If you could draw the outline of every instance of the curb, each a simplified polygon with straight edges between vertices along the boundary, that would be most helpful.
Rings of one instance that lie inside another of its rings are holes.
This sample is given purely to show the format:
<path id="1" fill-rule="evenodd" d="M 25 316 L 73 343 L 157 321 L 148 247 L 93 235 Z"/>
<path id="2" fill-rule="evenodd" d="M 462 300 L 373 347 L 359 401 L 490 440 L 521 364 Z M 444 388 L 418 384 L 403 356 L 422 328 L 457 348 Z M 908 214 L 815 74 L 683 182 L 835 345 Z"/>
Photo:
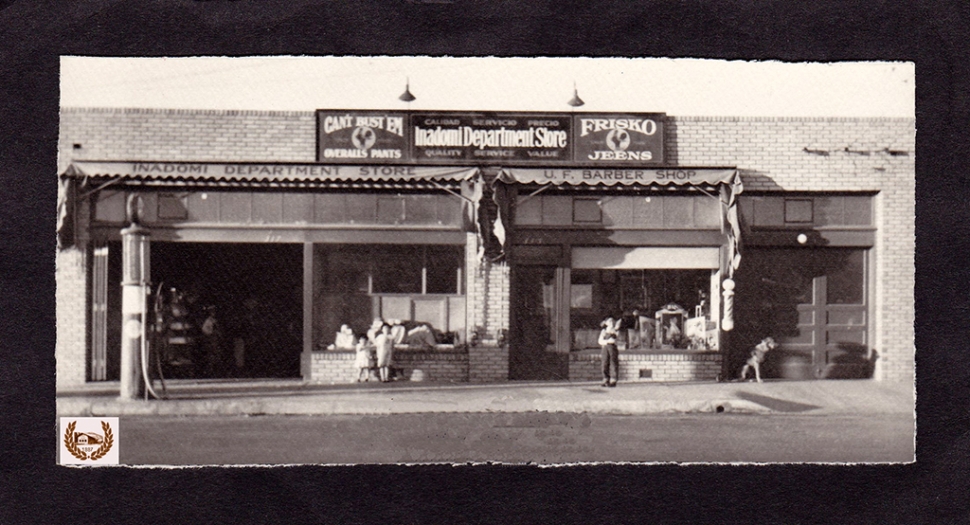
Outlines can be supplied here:
<path id="1" fill-rule="evenodd" d="M 507 403 L 500 407 L 487 403 L 430 403 L 426 402 L 374 403 L 357 400 L 306 400 L 294 401 L 255 399 L 225 401 L 198 400 L 186 401 L 145 402 L 139 401 L 132 402 L 112 401 L 92 402 L 60 400 L 57 404 L 58 416 L 101 416 L 105 417 L 130 416 L 248 416 L 271 415 L 382 415 L 428 413 L 494 413 L 498 412 L 519 413 L 528 412 L 581 413 L 611 415 L 640 415 L 710 413 L 772 413 L 771 409 L 749 401 L 737 399 L 724 399 L 673 401 L 639 400 L 588 400 L 573 402 L 551 399 L 538 399 Z"/>

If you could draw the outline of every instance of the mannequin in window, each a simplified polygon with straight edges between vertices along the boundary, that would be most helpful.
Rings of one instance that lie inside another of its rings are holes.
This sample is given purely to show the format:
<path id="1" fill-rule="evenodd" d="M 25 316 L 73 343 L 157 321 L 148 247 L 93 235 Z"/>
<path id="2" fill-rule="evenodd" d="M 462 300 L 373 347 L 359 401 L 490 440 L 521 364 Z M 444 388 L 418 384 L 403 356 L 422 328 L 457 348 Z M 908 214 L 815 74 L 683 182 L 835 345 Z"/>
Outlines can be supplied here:
<path id="1" fill-rule="evenodd" d="M 343 324 L 338 332 L 336 333 L 334 345 L 334 349 L 339 350 L 354 350 L 355 348 L 354 334 L 351 328 L 347 324 Z"/>
<path id="2" fill-rule="evenodd" d="M 678 321 L 676 317 L 671 317 L 667 329 L 665 340 L 669 343 L 676 346 L 680 341 L 682 337 L 682 332 L 679 326 Z"/>
<path id="3" fill-rule="evenodd" d="M 644 349 L 651 348 L 649 349 L 655 348 L 656 343 L 655 339 L 656 325 L 655 320 L 638 310 L 634 310 L 634 315 L 637 321 L 639 348 Z"/>

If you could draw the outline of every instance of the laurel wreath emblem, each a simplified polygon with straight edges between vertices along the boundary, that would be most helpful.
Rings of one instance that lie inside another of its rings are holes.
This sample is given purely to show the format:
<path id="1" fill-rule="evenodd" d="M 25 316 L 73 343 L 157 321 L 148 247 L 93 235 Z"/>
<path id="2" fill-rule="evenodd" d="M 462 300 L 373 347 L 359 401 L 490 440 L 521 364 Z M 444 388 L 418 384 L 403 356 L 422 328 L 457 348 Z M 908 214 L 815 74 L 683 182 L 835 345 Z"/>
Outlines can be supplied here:
<path id="1" fill-rule="evenodd" d="M 64 437 L 64 443 L 69 453 L 76 458 L 82 460 L 89 459 L 93 461 L 100 459 L 109 452 L 113 444 L 113 434 L 110 425 L 106 422 L 102 420 L 101 425 L 104 432 L 104 439 L 100 447 L 92 452 L 89 456 L 79 448 L 73 438 L 76 422 L 72 422 L 67 425 Z"/>

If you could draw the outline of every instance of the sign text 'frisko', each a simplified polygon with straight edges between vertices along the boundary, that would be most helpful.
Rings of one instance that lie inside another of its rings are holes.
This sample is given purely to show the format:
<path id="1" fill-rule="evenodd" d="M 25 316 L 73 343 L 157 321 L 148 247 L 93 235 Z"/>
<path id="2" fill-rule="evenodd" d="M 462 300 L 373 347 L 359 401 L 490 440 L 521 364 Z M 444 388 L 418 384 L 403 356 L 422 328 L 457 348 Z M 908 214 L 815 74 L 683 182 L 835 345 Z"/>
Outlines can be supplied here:
<path id="1" fill-rule="evenodd" d="M 382 163 L 418 163 L 422 164 L 535 166 L 578 165 L 586 166 L 605 165 L 637 167 L 663 165 L 664 114 L 536 113 L 462 112 L 433 112 L 317 110 L 318 139 L 317 161 L 325 164 Z"/>

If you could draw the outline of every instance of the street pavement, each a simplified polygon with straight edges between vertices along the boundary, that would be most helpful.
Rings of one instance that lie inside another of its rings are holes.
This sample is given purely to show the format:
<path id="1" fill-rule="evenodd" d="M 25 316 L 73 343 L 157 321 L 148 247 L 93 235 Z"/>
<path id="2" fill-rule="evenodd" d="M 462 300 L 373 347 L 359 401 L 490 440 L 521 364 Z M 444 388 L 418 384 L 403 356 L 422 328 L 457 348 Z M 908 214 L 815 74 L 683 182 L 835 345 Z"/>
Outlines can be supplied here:
<path id="1" fill-rule="evenodd" d="M 376 382 L 339 385 L 311 383 L 295 380 L 167 381 L 166 390 L 168 400 L 124 401 L 118 399 L 118 383 L 89 384 L 75 390 L 59 391 L 56 402 L 58 416 L 228 416 L 251 415 L 387 415 L 391 414 L 560 412 L 611 415 L 642 415 L 716 413 L 780 414 L 795 415 L 914 415 L 915 395 L 913 384 L 867 380 L 767 381 L 763 383 L 747 382 L 621 383 L 615 388 L 605 388 L 594 382 L 512 382 L 481 384 L 467 383 Z"/>

